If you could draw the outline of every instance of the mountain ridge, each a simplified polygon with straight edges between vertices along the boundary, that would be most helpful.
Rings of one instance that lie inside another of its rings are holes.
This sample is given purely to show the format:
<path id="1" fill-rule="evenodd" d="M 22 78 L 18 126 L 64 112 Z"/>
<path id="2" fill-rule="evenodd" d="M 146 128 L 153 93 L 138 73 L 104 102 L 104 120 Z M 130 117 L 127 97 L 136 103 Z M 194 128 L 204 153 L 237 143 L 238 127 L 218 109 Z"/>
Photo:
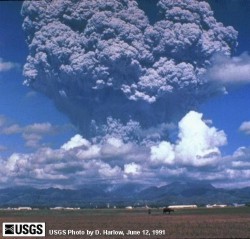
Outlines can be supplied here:
<path id="1" fill-rule="evenodd" d="M 95 186 L 91 185 L 87 185 L 79 189 L 61 189 L 52 187 L 45 189 L 41 189 L 30 187 L 16 187 L 0 189 L 0 206 L 3 207 L 24 206 L 39 207 L 70 206 L 85 207 L 91 207 L 95 206 L 104 207 L 108 204 L 120 206 L 131 205 L 157 205 L 161 206 L 173 204 L 194 204 L 201 205 L 219 203 L 227 204 L 238 203 L 250 203 L 250 187 L 231 189 L 216 188 L 211 184 L 203 181 L 195 182 L 184 182 L 176 181 L 159 187 L 155 186 L 146 187 L 143 185 L 134 183 L 130 183 L 121 185 L 99 185 Z"/>

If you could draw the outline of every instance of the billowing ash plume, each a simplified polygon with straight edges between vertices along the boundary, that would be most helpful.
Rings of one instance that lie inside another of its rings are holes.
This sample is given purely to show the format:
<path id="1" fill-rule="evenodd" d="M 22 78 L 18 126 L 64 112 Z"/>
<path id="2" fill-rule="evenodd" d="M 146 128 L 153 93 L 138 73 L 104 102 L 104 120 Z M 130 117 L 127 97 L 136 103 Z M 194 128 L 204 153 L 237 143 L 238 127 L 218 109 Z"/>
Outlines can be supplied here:
<path id="1" fill-rule="evenodd" d="M 211 63 L 212 57 L 216 54 L 229 56 L 236 45 L 237 32 L 231 27 L 224 27 L 222 23 L 217 22 L 209 5 L 205 2 L 193 0 L 165 0 L 155 1 L 159 10 L 158 20 L 153 24 L 149 23 L 148 17 L 135 0 L 68 0 L 62 1 L 56 0 L 24 1 L 22 12 L 24 19 L 23 26 L 29 47 L 29 55 L 24 69 L 25 83 L 38 91 L 43 93 L 54 100 L 59 109 L 66 113 L 74 124 L 78 126 L 85 137 L 95 136 L 95 130 L 107 128 L 108 122 L 113 121 L 125 126 L 138 124 L 141 129 L 148 129 L 180 118 L 191 109 L 195 108 L 199 102 L 207 98 L 221 90 L 218 86 L 214 86 L 203 77 Z"/>

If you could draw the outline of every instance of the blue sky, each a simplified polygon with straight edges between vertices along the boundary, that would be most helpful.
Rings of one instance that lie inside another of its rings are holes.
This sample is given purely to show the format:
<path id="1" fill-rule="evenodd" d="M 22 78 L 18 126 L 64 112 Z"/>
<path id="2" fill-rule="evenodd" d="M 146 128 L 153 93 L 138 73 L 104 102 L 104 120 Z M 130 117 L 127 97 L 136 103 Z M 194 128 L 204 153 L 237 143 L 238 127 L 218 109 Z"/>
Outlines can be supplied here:
<path id="1" fill-rule="evenodd" d="M 22 28 L 22 19 L 20 14 L 22 2 L 14 1 L 6 1 L 1 2 L 0 15 L 1 19 L 0 28 L 2 33 L 0 41 L 1 47 L 1 54 L 2 62 L 8 62 L 13 65 L 10 70 L 2 70 L 0 74 L 1 84 L 1 93 L 0 95 L 2 103 L 0 107 L 1 114 L 6 120 L 8 125 L 17 124 L 23 127 L 37 123 L 46 123 L 48 122 L 54 125 L 63 126 L 70 124 L 67 118 L 57 110 L 49 99 L 40 94 L 38 94 L 27 87 L 23 85 L 22 68 L 26 60 L 28 52 Z M 16 151 L 21 152 L 31 151 L 30 149 L 24 146 L 24 142 L 20 135 L 8 136 L 1 134 L 1 139 L 2 145 L 6 147 L 6 151 L 1 152 L 5 155 L 9 155 Z M 69 126 L 67 130 L 62 130 L 59 135 L 48 140 L 55 146 L 57 146 L 64 142 L 74 131 Z"/>
<path id="2" fill-rule="evenodd" d="M 224 129 L 228 136 L 228 144 L 225 148 L 225 153 L 231 153 L 238 147 L 243 145 L 248 146 L 250 141 L 249 136 L 237 130 L 243 121 L 249 121 L 250 114 L 250 110 L 247 106 L 250 102 L 249 92 L 250 90 L 250 85 L 245 85 L 239 85 L 228 88 L 229 94 L 213 98 L 204 104 L 201 109 L 207 118 L 212 118 L 216 126 L 221 129 Z M 250 47 L 249 43 L 250 39 L 250 22 L 248 19 L 250 8 L 249 4 L 245 1 L 230 1 L 230 3 L 221 3 L 227 1 L 209 1 L 214 10 L 215 18 L 227 25 L 232 25 L 238 32 L 238 45 L 234 54 L 235 55 L 239 55 L 245 52 L 250 52 Z"/>
<path id="3" fill-rule="evenodd" d="M 250 178 L 250 77 L 242 82 L 239 78 L 239 83 L 226 82 L 227 94 L 221 94 L 207 99 L 197 107 L 192 109 L 196 113 L 179 114 L 174 112 L 178 120 L 167 118 L 165 122 L 158 121 L 153 125 L 154 118 L 150 119 L 150 127 L 139 129 L 137 123 L 146 124 L 137 114 L 138 104 L 133 103 L 136 110 L 131 112 L 130 120 L 125 116 L 121 116 L 119 120 L 115 120 L 116 114 L 111 115 L 110 123 L 97 125 L 99 119 L 103 123 L 102 113 L 105 117 L 114 112 L 122 103 L 125 111 L 130 110 L 130 104 L 126 109 L 124 98 L 116 96 L 106 103 L 104 113 L 101 109 L 102 98 L 97 95 L 92 95 L 99 100 L 97 104 L 89 105 L 92 99 L 84 107 L 96 108 L 95 112 L 89 111 L 97 122 L 95 126 L 102 134 L 89 137 L 84 132 L 83 127 L 77 128 L 81 124 L 77 120 L 84 121 L 87 116 L 80 106 L 83 101 L 70 100 L 68 106 L 62 106 L 63 100 L 58 103 L 57 98 L 50 95 L 53 100 L 43 94 L 24 85 L 23 67 L 29 54 L 22 25 L 23 20 L 20 14 L 22 2 L 14 1 L 2 1 L 0 5 L 0 114 L 0 161 L 3 166 L 0 181 L 2 187 L 13 185 L 29 185 L 41 187 L 53 186 L 58 187 L 77 187 L 91 181 L 102 180 L 126 182 L 130 181 L 151 184 L 163 184 L 176 180 L 198 180 L 203 179 L 211 182 L 218 186 L 237 187 L 247 186 Z M 249 19 L 250 6 L 241 1 L 209 1 L 214 12 L 215 19 L 225 26 L 231 25 L 238 33 L 238 46 L 231 57 L 239 57 L 245 69 L 249 67 L 250 37 Z M 146 95 L 149 91 L 145 84 L 138 95 L 127 94 L 135 102 L 154 100 Z M 138 131 L 142 141 L 133 140 L 128 136 L 134 131 Z M 62 98 L 70 94 L 67 87 L 58 93 Z M 195 149 L 196 143 L 190 132 L 194 133 L 200 141 Z M 171 141 L 163 132 L 174 136 Z M 151 112 L 151 102 L 145 109 Z M 189 122 L 197 123 L 197 128 L 193 127 Z M 154 131 L 159 139 L 154 140 Z M 124 111 L 118 111 L 117 115 L 122 115 Z M 98 118 L 94 113 L 101 112 Z M 245 51 L 247 57 L 241 57 Z M 77 115 L 74 111 L 78 111 L 80 119 Z M 197 158 L 205 159 L 199 162 Z M 147 157 L 149 162 L 143 161 Z M 212 75 L 215 70 L 211 68 Z M 132 89 L 128 87 L 126 92 Z"/>

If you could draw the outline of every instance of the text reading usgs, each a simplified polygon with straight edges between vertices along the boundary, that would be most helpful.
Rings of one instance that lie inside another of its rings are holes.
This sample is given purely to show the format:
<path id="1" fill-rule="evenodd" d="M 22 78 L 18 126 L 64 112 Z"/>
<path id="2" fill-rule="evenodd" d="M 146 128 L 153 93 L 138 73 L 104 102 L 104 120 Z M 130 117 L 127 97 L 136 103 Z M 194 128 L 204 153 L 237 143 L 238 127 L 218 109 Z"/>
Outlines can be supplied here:
<path id="1" fill-rule="evenodd" d="M 10 222 L 5 222 L 7 223 L 3 223 L 2 226 L 3 237 L 45 237 L 45 223 L 43 222 L 36 223 L 34 222 L 30 223 Z"/>

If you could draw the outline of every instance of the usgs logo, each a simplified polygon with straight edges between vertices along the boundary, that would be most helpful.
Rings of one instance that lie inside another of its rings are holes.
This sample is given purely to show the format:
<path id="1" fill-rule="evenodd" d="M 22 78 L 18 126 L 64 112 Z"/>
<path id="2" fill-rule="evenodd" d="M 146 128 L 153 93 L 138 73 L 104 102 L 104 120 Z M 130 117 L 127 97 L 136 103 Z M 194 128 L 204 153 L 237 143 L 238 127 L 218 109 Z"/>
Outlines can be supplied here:
<path id="1" fill-rule="evenodd" d="M 45 223 L 15 223 L 9 222 L 7 223 L 3 223 L 2 226 L 3 237 L 45 237 Z"/>

